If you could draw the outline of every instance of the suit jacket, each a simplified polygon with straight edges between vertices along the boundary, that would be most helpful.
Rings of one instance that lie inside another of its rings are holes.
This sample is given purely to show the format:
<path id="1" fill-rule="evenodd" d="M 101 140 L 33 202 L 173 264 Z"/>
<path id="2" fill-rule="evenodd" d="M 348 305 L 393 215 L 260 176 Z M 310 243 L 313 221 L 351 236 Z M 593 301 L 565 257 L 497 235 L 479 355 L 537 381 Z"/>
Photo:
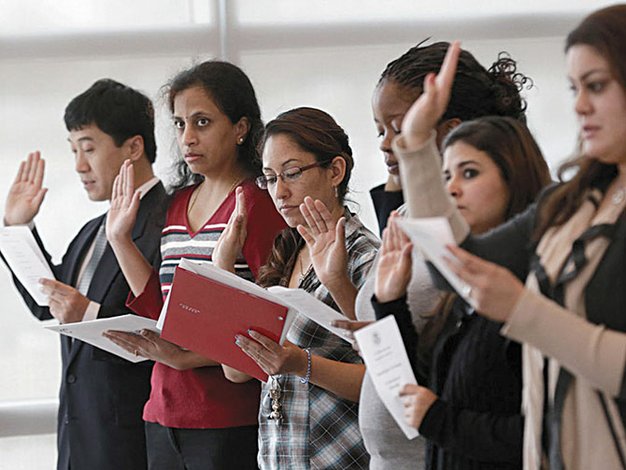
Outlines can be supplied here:
<path id="1" fill-rule="evenodd" d="M 58 470 L 125 470 L 146 469 L 146 449 L 142 411 L 150 391 L 151 362 L 132 363 L 80 341 L 61 336 L 62 370 L 58 419 Z M 130 313 L 125 306 L 129 287 L 120 269 L 111 247 L 107 245 L 89 286 L 87 297 L 101 305 L 98 318 L 109 317 Z M 142 198 L 132 238 L 143 254 L 156 268 L 160 263 L 160 236 L 169 199 L 161 182 Z M 51 265 L 57 280 L 75 286 L 83 260 L 104 218 L 104 214 L 87 223 L 71 242 L 60 265 Z M 14 276 L 16 286 L 33 315 L 42 320 L 52 318 L 48 308 L 39 306 Z M 35 230 L 35 238 L 50 262 L 50 257 L 43 247 L 41 240 Z"/>

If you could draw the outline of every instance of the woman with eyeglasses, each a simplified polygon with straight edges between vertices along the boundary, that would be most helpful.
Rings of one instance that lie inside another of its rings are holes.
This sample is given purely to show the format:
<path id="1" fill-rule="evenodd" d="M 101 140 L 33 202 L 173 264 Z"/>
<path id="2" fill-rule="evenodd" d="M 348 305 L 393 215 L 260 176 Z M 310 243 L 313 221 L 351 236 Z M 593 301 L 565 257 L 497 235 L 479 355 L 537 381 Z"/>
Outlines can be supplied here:
<path id="1" fill-rule="evenodd" d="M 248 238 L 234 257 L 238 275 L 252 280 L 268 256 L 274 237 L 285 225 L 268 196 L 253 183 L 260 170 L 256 148 L 263 126 L 254 90 L 246 74 L 233 64 L 219 61 L 206 61 L 180 73 L 168 85 L 168 101 L 181 155 L 176 163 L 178 179 L 167 214 L 161 238 L 162 263 L 153 269 L 138 252 L 132 238 L 138 195 L 132 193 L 132 166 L 124 165 L 115 183 L 107 224 L 107 235 L 133 295 L 127 306 L 137 314 L 157 319 L 171 286 L 175 269 L 182 257 L 200 263 L 211 263 L 215 245 L 236 206 L 235 188 L 239 186 L 239 199 L 245 199 L 248 212 Z M 146 429 L 149 469 L 156 470 L 256 469 L 259 383 L 235 384 L 225 378 L 220 364 L 162 339 L 153 331 L 145 330 L 139 335 L 121 332 L 108 332 L 108 338 L 129 351 L 155 361 L 151 382 L 151 393 L 143 413 Z"/>
<path id="2" fill-rule="evenodd" d="M 282 114 L 267 124 L 262 148 L 263 174 L 256 180 L 260 187 L 266 188 L 288 227 L 276 238 L 267 264 L 261 268 L 257 282 L 266 287 L 277 285 L 303 289 L 349 318 L 354 318 L 354 299 L 372 264 L 379 242 L 344 205 L 353 162 L 347 135 L 327 113 L 314 108 L 297 108 Z M 364 469 L 369 467 L 369 459 L 358 428 L 358 401 L 364 369 L 361 359 L 349 344 L 307 318 L 298 315 L 282 346 L 254 331 L 250 332 L 251 339 L 239 336 L 233 340 L 271 377 L 262 387 L 259 421 L 259 464 L 262 469 L 311 468 L 340 469 Z M 216 250 L 215 263 L 232 271 L 232 254 L 237 252 L 245 234 L 245 211 L 232 219 Z M 236 382 L 248 381 L 251 377 L 224 366 L 226 376 Z"/>

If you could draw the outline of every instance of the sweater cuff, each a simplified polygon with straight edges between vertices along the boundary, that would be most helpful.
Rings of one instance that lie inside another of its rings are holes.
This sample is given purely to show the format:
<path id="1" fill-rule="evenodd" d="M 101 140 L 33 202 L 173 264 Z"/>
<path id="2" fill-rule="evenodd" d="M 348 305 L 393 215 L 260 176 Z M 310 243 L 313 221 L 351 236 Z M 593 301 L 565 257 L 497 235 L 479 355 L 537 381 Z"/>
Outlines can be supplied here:
<path id="1" fill-rule="evenodd" d="M 145 286 L 141 294 L 134 296 L 131 290 L 126 301 L 126 306 L 136 314 L 147 318 L 158 319 L 163 302 L 159 277 L 154 271 Z"/>
<path id="2" fill-rule="evenodd" d="M 446 217 L 450 224 L 455 240 L 459 243 L 466 238 L 469 233 L 469 227 L 459 212 L 446 190 L 443 181 L 441 165 L 442 161 L 436 142 L 437 133 L 433 131 L 430 137 L 420 149 L 407 149 L 403 136 L 396 137 L 392 144 L 394 152 L 398 158 L 404 198 L 408 207 L 408 215 L 413 218 L 436 217 Z"/>
<path id="3" fill-rule="evenodd" d="M 374 293 L 371 299 L 371 301 L 377 321 L 388 316 L 392 315 L 396 312 L 408 309 L 407 308 L 407 296 L 405 295 L 395 300 L 383 303 L 379 303 Z"/>
<path id="4" fill-rule="evenodd" d="M 439 398 L 437 398 L 432 404 L 426 413 L 418 430 L 421 435 L 428 439 L 433 439 L 438 435 L 439 435 L 446 419 L 446 413 L 447 403 Z"/>

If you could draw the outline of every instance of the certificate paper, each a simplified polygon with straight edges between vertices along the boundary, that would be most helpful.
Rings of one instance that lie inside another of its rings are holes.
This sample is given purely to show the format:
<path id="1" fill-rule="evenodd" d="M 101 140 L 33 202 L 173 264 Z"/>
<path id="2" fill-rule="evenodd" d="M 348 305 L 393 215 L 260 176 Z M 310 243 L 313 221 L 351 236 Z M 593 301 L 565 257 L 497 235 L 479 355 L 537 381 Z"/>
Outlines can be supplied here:
<path id="1" fill-rule="evenodd" d="M 321 301 L 302 289 L 287 288 L 280 286 L 273 286 L 268 288 L 268 291 L 273 294 L 296 311 L 351 344 L 355 341 L 350 337 L 344 329 L 331 326 L 331 322 L 335 320 L 346 320 L 347 318 Z"/>
<path id="2" fill-rule="evenodd" d="M 43 306 L 48 306 L 48 296 L 41 291 L 39 282 L 39 278 L 54 279 L 54 276 L 41 250 L 37 244 L 29 227 L 24 225 L 18 226 L 1 227 L 0 231 L 0 250 L 15 275 L 38 305 Z"/>
<path id="3" fill-rule="evenodd" d="M 404 407 L 399 394 L 400 389 L 406 384 L 418 384 L 411 368 L 395 317 L 389 316 L 355 332 L 354 335 L 367 368 L 368 373 L 381 400 L 398 425 L 409 440 L 419 436 L 417 429 L 407 425 L 404 415 Z"/>
<path id="4" fill-rule="evenodd" d="M 123 358 L 131 362 L 135 363 L 147 360 L 147 358 L 140 356 L 136 356 L 117 345 L 107 338 L 102 335 L 106 330 L 115 330 L 138 334 L 143 329 L 148 329 L 155 330 L 156 321 L 151 319 L 146 318 L 131 314 L 114 317 L 98 319 L 88 321 L 54 325 L 48 324 L 42 325 L 47 329 L 69 336 L 87 343 Z"/>
<path id="5" fill-rule="evenodd" d="M 446 245 L 456 245 L 452 232 L 447 219 L 443 217 L 431 217 L 433 218 L 401 219 L 399 222 L 402 229 L 409 237 L 415 247 L 419 248 L 425 258 L 432 263 L 445 278 L 455 291 L 459 295 L 474 308 L 476 308 L 475 302 L 472 298 L 467 296 L 468 288 L 467 284 L 456 275 L 447 265 L 445 258 L 455 261 L 456 259 L 452 253 L 446 248 Z"/>

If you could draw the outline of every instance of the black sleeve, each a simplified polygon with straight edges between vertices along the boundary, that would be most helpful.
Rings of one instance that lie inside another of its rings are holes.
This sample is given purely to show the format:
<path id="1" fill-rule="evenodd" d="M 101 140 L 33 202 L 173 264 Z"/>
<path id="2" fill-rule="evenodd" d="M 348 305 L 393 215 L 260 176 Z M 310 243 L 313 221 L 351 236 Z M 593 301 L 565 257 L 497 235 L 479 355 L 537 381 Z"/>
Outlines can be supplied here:
<path id="1" fill-rule="evenodd" d="M 381 235 L 384 228 L 386 227 L 388 219 L 392 211 L 397 209 L 404 203 L 404 199 L 402 191 L 385 191 L 385 185 L 383 184 L 370 189 L 370 194 L 374 207 L 379 227 L 379 231 Z"/>
<path id="2" fill-rule="evenodd" d="M 521 468 L 522 458 L 523 428 L 523 418 L 520 414 L 510 415 L 499 415 L 487 412 L 479 412 L 456 408 L 438 398 L 429 409 L 424 418 L 419 429 L 420 434 L 445 450 L 459 454 L 471 459 L 484 462 L 518 464 Z"/>
<path id="3" fill-rule="evenodd" d="M 480 236 L 469 235 L 459 246 L 464 249 L 486 260 L 502 266 L 508 269 L 519 279 L 524 281 L 528 274 L 531 258 L 534 252 L 534 245 L 532 241 L 532 234 L 534 229 L 537 207 L 536 202 L 521 213 L 499 226 Z M 452 287 L 431 262 L 427 262 L 427 266 L 435 286 L 440 290 L 453 291 Z"/>
<path id="4" fill-rule="evenodd" d="M 461 243 L 461 247 L 482 258 L 507 268 L 520 279 L 525 279 L 527 275 L 531 257 L 534 251 L 534 245 L 532 241 L 532 236 L 535 226 L 537 208 L 536 204 L 532 204 L 523 212 L 501 225 L 480 236 L 470 236 Z"/>
<path id="5" fill-rule="evenodd" d="M 393 315 L 396 319 L 405 348 L 414 374 L 419 383 L 427 383 L 428 381 L 418 366 L 418 356 L 417 351 L 419 338 L 412 321 L 411 314 L 407 302 L 407 297 L 405 296 L 393 301 L 385 303 L 379 303 L 373 294 L 371 301 L 375 314 L 377 320 Z"/>

